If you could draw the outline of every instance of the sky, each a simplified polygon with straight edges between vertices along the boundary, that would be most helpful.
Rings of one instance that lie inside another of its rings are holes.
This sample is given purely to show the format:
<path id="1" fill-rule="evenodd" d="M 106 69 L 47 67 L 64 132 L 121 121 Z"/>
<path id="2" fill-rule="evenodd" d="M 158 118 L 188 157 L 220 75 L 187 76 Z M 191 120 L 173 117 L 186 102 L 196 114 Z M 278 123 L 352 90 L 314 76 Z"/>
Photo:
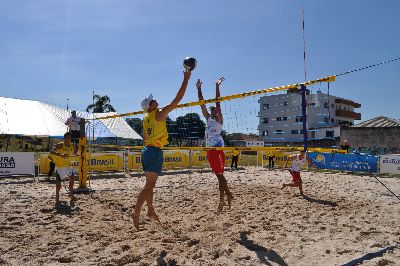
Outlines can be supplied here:
<path id="1" fill-rule="evenodd" d="M 181 103 L 197 101 L 196 81 L 199 77 L 203 82 L 203 94 L 206 99 L 215 97 L 215 80 L 221 76 L 226 77 L 221 89 L 221 95 L 228 95 L 278 86 L 304 82 L 302 14 L 304 8 L 307 80 L 333 75 L 365 66 L 400 57 L 400 0 L 338 0 L 334 1 L 306 0 L 256 0 L 248 1 L 234 0 L 169 1 L 153 0 L 62 0 L 10 1 L 2 0 L 0 6 L 0 96 L 41 101 L 65 108 L 68 102 L 70 108 L 85 110 L 92 101 L 92 94 L 108 95 L 114 108 L 120 113 L 139 111 L 141 100 L 151 92 L 161 105 L 170 103 L 180 86 L 183 76 L 182 60 L 189 55 L 197 59 L 199 65 L 193 72 L 187 91 Z M 362 114 L 362 121 L 383 115 L 400 120 L 399 108 L 400 90 L 396 77 L 400 71 L 400 60 L 392 63 L 342 76 L 330 85 L 330 94 L 352 100 L 363 105 L 356 111 Z M 224 115 L 234 121 L 240 117 L 255 116 L 258 107 L 255 98 L 251 100 L 237 100 L 224 110 Z M 200 113 L 199 107 L 188 110 Z M 326 84 L 321 84 L 322 90 L 326 90 Z"/>

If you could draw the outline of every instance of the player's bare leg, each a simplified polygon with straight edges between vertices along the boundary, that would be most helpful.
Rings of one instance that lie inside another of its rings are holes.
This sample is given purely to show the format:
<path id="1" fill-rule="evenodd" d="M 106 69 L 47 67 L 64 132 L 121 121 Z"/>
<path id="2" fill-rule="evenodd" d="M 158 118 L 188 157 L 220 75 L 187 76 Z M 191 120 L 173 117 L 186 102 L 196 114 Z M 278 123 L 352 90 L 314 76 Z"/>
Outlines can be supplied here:
<path id="1" fill-rule="evenodd" d="M 148 206 L 148 210 L 154 218 L 154 215 L 158 218 L 156 214 L 155 213 L 152 203 L 153 194 L 152 191 L 154 187 L 158 177 L 158 174 L 153 172 L 146 172 L 145 174 L 146 178 L 146 182 L 145 185 L 142 190 L 139 194 L 135 207 L 133 219 L 134 225 L 137 230 L 139 230 L 139 222 L 141 209 L 145 201 L 147 201 Z"/>

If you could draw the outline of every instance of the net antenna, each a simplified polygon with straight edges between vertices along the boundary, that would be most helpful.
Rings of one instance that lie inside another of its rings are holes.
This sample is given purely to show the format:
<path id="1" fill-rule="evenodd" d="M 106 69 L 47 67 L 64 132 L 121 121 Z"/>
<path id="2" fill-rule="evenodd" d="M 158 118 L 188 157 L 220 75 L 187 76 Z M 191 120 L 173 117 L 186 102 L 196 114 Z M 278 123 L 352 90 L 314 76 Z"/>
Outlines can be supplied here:
<path id="1" fill-rule="evenodd" d="M 304 80 L 306 83 L 307 79 L 307 75 L 306 62 L 306 49 L 305 32 L 305 26 L 304 11 L 304 7 L 302 7 L 302 26 L 303 44 L 303 52 L 304 70 Z"/>

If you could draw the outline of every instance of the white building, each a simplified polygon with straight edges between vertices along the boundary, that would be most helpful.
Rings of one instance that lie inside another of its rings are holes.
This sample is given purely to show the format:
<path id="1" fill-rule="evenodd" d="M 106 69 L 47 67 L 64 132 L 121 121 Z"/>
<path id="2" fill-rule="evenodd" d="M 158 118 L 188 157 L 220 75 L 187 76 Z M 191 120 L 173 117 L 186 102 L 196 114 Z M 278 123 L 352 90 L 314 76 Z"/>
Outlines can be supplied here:
<path id="1" fill-rule="evenodd" d="M 267 142 L 303 142 L 303 120 L 302 113 L 301 94 L 299 89 L 290 89 L 284 94 L 261 97 L 259 101 L 260 105 L 259 118 L 259 135 Z M 343 125 L 353 125 L 355 120 L 361 120 L 361 114 L 356 112 L 355 109 L 361 107 L 361 105 L 353 101 L 322 93 L 319 91 L 315 94 L 310 94 L 307 89 L 306 101 L 307 103 L 307 122 L 308 136 L 310 140 L 340 137 L 340 130 L 338 126 Z"/>
<path id="2" fill-rule="evenodd" d="M 233 134 L 229 134 L 227 137 L 232 144 L 232 146 L 243 147 L 264 147 L 264 140 L 261 138 L 257 136 L 253 135 L 248 135 L 240 133 L 231 133 Z"/>

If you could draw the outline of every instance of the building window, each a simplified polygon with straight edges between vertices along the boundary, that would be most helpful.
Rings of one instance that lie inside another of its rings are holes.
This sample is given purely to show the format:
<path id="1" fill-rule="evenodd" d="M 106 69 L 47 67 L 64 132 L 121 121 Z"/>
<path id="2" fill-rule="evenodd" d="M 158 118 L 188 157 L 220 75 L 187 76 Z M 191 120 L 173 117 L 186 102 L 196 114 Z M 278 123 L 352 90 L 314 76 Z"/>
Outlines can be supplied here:
<path id="1" fill-rule="evenodd" d="M 283 106 L 284 104 L 284 106 L 288 106 L 288 102 L 284 102 Z"/>
<path id="2" fill-rule="evenodd" d="M 270 105 L 268 104 L 263 104 L 263 110 L 269 109 L 270 107 Z"/>
<path id="3" fill-rule="evenodd" d="M 327 130 L 326 133 L 326 138 L 333 138 L 334 136 L 334 131 L 332 130 Z"/>
<path id="4" fill-rule="evenodd" d="M 298 122 L 303 122 L 303 117 L 301 116 L 296 116 L 295 121 Z"/>
<path id="5" fill-rule="evenodd" d="M 311 104 L 307 104 L 310 106 L 315 106 L 315 103 L 309 103 Z"/>
<path id="6" fill-rule="evenodd" d="M 287 117 L 282 117 L 282 121 L 287 121 Z"/>
<path id="7" fill-rule="evenodd" d="M 334 104 L 331 104 L 331 108 L 334 108 Z"/>
<path id="8" fill-rule="evenodd" d="M 277 130 L 273 133 L 278 134 L 283 134 L 283 131 L 281 130 Z"/>
<path id="9" fill-rule="evenodd" d="M 324 108 L 329 108 L 329 106 L 328 102 L 324 102 Z"/>
<path id="10" fill-rule="evenodd" d="M 277 117 L 276 120 L 277 121 L 281 121 L 283 119 L 281 117 Z"/>
<path id="11" fill-rule="evenodd" d="M 325 123 L 329 123 L 329 118 L 328 117 L 324 117 L 324 121 Z"/>
<path id="12" fill-rule="evenodd" d="M 291 130 L 291 134 L 299 134 L 299 130 Z"/>
<path id="13" fill-rule="evenodd" d="M 262 132 L 262 136 L 268 136 L 268 130 L 266 130 Z"/>
<path id="14" fill-rule="evenodd" d="M 269 123 L 269 119 L 267 118 L 263 118 L 263 123 L 265 124 Z"/>

